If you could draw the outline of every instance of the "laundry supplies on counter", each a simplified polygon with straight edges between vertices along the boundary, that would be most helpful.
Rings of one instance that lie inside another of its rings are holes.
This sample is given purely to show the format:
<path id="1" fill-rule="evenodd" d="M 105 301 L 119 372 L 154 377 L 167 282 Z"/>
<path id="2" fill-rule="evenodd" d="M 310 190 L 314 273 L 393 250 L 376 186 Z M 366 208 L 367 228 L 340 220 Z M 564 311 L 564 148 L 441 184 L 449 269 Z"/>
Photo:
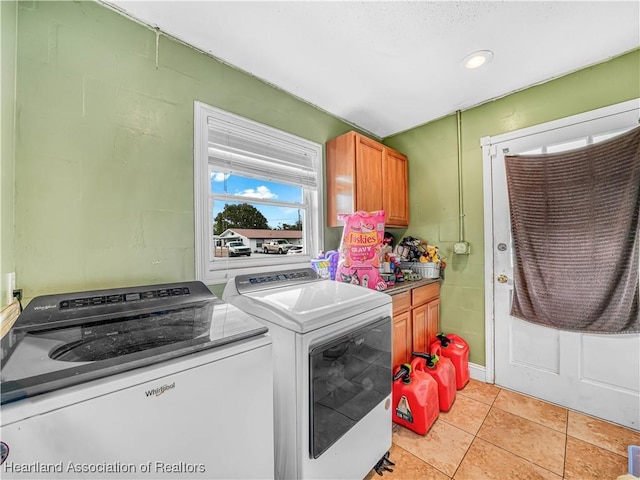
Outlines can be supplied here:
<path id="1" fill-rule="evenodd" d="M 336 250 L 332 250 L 325 253 L 321 252 L 311 260 L 311 267 L 317 274 L 319 278 L 331 280 L 335 280 L 338 263 L 339 254 Z"/>
<path id="2" fill-rule="evenodd" d="M 380 291 L 386 290 L 387 284 L 381 275 L 379 269 L 384 236 L 385 218 L 385 212 L 381 210 L 373 212 L 367 212 L 359 211 L 352 214 L 344 214 L 339 216 L 344 222 L 344 228 L 340 246 L 336 281 L 358 285 Z"/>
<path id="3" fill-rule="evenodd" d="M 423 278 L 444 278 L 444 271 L 446 264 L 437 246 L 429 245 L 428 242 L 409 236 L 401 240 L 394 249 L 394 253 L 401 265 L 403 269 L 411 269 L 416 272 Z"/>

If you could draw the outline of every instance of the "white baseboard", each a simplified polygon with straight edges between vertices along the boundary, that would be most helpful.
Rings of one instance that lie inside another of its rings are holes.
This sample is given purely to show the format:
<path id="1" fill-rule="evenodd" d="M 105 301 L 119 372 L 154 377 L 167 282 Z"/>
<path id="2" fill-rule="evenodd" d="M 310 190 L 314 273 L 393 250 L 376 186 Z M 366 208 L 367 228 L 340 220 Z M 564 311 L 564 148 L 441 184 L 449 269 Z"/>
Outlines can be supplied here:
<path id="1" fill-rule="evenodd" d="M 469 363 L 469 367 L 470 377 L 475 380 L 483 382 L 486 382 L 486 367 L 484 366 L 472 363 Z"/>

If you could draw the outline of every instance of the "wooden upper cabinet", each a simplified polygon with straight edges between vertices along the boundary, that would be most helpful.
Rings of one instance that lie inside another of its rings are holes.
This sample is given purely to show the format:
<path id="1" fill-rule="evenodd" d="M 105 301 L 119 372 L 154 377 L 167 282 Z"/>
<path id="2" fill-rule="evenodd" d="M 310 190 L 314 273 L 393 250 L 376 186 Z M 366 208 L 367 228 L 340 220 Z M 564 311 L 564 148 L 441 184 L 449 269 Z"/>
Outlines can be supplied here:
<path id="1" fill-rule="evenodd" d="M 389 225 L 408 226 L 409 220 L 408 181 L 408 162 L 406 156 L 385 146 L 385 154 L 383 158 L 383 178 L 388 179 L 388 184 L 384 185 L 383 191 L 386 216 L 386 223 Z"/>
<path id="2" fill-rule="evenodd" d="M 327 198 L 327 223 L 329 227 L 341 226 L 342 222 L 338 221 L 338 213 L 352 213 L 360 210 L 367 211 L 386 210 L 386 226 L 391 227 L 407 227 L 409 218 L 408 209 L 408 173 L 406 156 L 373 140 L 352 131 L 331 140 L 326 144 Z"/>
<path id="3" fill-rule="evenodd" d="M 355 211 L 374 211 L 384 209 L 383 200 L 380 190 L 383 180 L 383 156 L 384 154 L 382 145 L 368 138 L 357 135 L 355 137 L 356 146 L 355 165 L 355 188 L 356 192 L 355 199 Z M 361 180 L 366 178 L 366 182 Z"/>

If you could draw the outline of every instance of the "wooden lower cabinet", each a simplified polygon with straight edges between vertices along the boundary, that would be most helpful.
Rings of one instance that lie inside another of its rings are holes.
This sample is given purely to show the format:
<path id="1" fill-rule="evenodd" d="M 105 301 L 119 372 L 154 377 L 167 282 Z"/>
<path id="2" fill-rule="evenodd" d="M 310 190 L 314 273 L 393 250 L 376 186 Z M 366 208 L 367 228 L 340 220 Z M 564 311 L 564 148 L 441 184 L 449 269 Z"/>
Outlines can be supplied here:
<path id="1" fill-rule="evenodd" d="M 425 304 L 413 309 L 411 314 L 413 325 L 413 351 L 418 352 L 428 353 L 430 345 L 436 338 L 439 327 L 439 299 L 435 299 Z"/>
<path id="2" fill-rule="evenodd" d="M 410 362 L 410 353 L 412 346 L 412 324 L 409 312 L 407 311 L 393 316 L 393 322 L 392 356 L 394 367 L 401 364 Z"/>
<path id="3" fill-rule="evenodd" d="M 392 356 L 394 369 L 402 363 L 409 363 L 412 358 L 411 351 L 422 352 L 428 352 L 430 344 L 434 341 L 439 330 L 439 308 L 440 302 L 439 295 L 440 283 L 436 282 L 418 287 L 392 296 L 393 306 L 393 327 Z"/>

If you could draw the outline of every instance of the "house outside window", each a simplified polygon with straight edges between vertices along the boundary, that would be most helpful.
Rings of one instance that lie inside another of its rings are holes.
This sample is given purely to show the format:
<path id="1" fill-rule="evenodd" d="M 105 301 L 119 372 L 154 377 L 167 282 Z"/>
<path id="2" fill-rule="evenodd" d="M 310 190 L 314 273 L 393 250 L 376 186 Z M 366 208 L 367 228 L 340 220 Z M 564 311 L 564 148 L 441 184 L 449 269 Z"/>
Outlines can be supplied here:
<path id="1" fill-rule="evenodd" d="M 322 146 L 316 143 L 196 101 L 194 111 L 194 175 L 196 242 L 196 278 L 207 283 L 218 283 L 239 274 L 307 267 L 314 252 L 318 252 L 323 245 L 322 174 Z M 274 239 L 286 239 L 289 244 L 303 246 L 304 255 L 268 255 L 267 248 Z M 231 241 L 241 241 L 251 249 L 252 255 L 230 255 L 228 246 Z"/>

